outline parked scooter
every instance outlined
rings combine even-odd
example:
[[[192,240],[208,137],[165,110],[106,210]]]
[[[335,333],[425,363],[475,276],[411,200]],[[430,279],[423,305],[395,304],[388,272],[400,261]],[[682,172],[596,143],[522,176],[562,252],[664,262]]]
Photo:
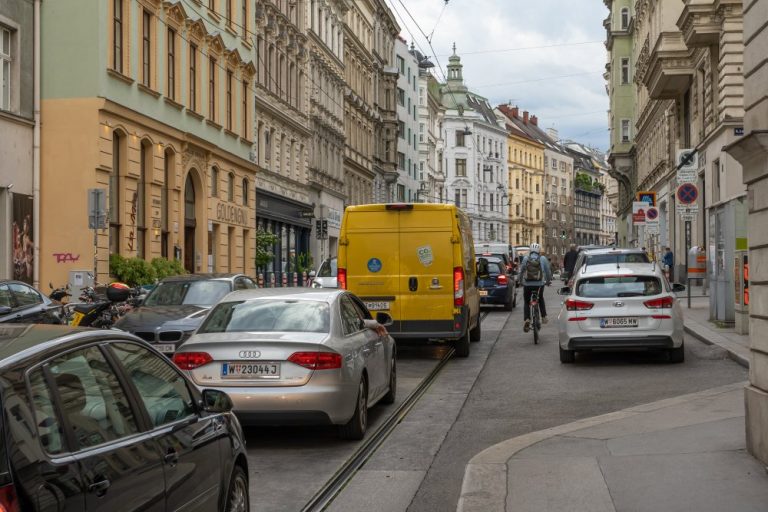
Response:
[[[74,306],[70,326],[86,326],[98,328],[111,328],[117,319],[126,313],[129,306],[127,302],[131,296],[133,289],[122,283],[112,283],[106,287],[106,296],[100,295],[91,287],[84,288],[80,297],[81,303]]]

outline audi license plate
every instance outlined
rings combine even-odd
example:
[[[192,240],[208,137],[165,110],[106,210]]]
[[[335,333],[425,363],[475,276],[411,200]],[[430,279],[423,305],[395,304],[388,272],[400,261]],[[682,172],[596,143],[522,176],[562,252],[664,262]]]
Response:
[[[221,373],[222,378],[258,379],[275,379],[280,377],[280,363],[243,363],[229,362],[222,364]]]
[[[390,309],[390,303],[385,301],[378,301],[374,302],[365,302],[366,308],[371,311],[385,311]]]
[[[614,317],[610,318],[604,318],[600,320],[600,328],[631,328],[638,327],[639,323],[638,318],[626,317]]]
[[[486,290],[479,290],[479,295],[482,296],[486,296],[488,295],[488,291]]]
[[[173,344],[155,344],[154,346],[156,350],[157,350],[163,353],[174,353],[175,351],[175,345]]]

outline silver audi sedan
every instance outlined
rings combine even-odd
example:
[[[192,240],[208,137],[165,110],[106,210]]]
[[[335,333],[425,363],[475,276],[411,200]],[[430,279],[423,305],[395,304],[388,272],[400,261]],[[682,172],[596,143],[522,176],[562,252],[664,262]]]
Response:
[[[225,296],[211,311],[193,336],[177,350],[173,357],[175,364],[189,375],[198,386],[223,390],[232,398],[235,415],[246,425],[334,424],[339,426],[340,437],[348,439],[363,439],[367,426],[367,409],[378,402],[394,403],[396,390],[396,346],[384,327],[392,322],[390,315],[378,313],[376,320],[356,296],[344,290],[279,288],[236,291]]]

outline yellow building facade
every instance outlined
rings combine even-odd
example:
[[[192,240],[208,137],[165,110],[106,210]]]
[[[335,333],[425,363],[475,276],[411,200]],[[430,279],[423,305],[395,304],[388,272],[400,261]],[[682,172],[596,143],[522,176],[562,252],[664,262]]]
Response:
[[[246,31],[239,35],[214,28],[232,23],[213,11],[200,18],[199,5],[142,0],[113,0],[94,4],[84,0],[65,3],[52,2],[44,5],[43,18],[62,18],[77,24],[82,16],[84,27],[52,22],[42,41],[46,58],[43,67],[44,87],[41,108],[41,216],[40,281],[62,284],[72,270],[96,271],[96,283],[109,283],[109,256],[179,259],[189,272],[242,272],[255,275],[255,181],[257,166],[251,161],[254,64],[248,57],[250,45]],[[100,189],[106,194],[105,225],[97,230],[89,229],[89,189]],[[93,59],[72,60],[72,51],[92,54]],[[101,22],[99,30],[93,30],[93,20]]]

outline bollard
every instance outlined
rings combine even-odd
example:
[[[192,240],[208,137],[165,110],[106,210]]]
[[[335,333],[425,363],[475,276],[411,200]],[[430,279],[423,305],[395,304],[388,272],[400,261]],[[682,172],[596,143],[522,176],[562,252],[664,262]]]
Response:
[[[258,276],[258,287],[260,288],[264,288],[264,277],[263,273],[259,273]]]
[[[281,279],[282,285],[283,287],[287,287],[288,280],[287,277],[287,273],[283,272],[282,275],[282,281]]]
[[[293,285],[294,287],[298,287],[298,274],[299,273],[295,272],[293,274]]]
[[[275,273],[271,271],[270,276],[270,287],[275,287],[276,279]]]
[[[308,274],[305,270],[302,275],[302,282],[304,287],[309,286],[308,278]]]

